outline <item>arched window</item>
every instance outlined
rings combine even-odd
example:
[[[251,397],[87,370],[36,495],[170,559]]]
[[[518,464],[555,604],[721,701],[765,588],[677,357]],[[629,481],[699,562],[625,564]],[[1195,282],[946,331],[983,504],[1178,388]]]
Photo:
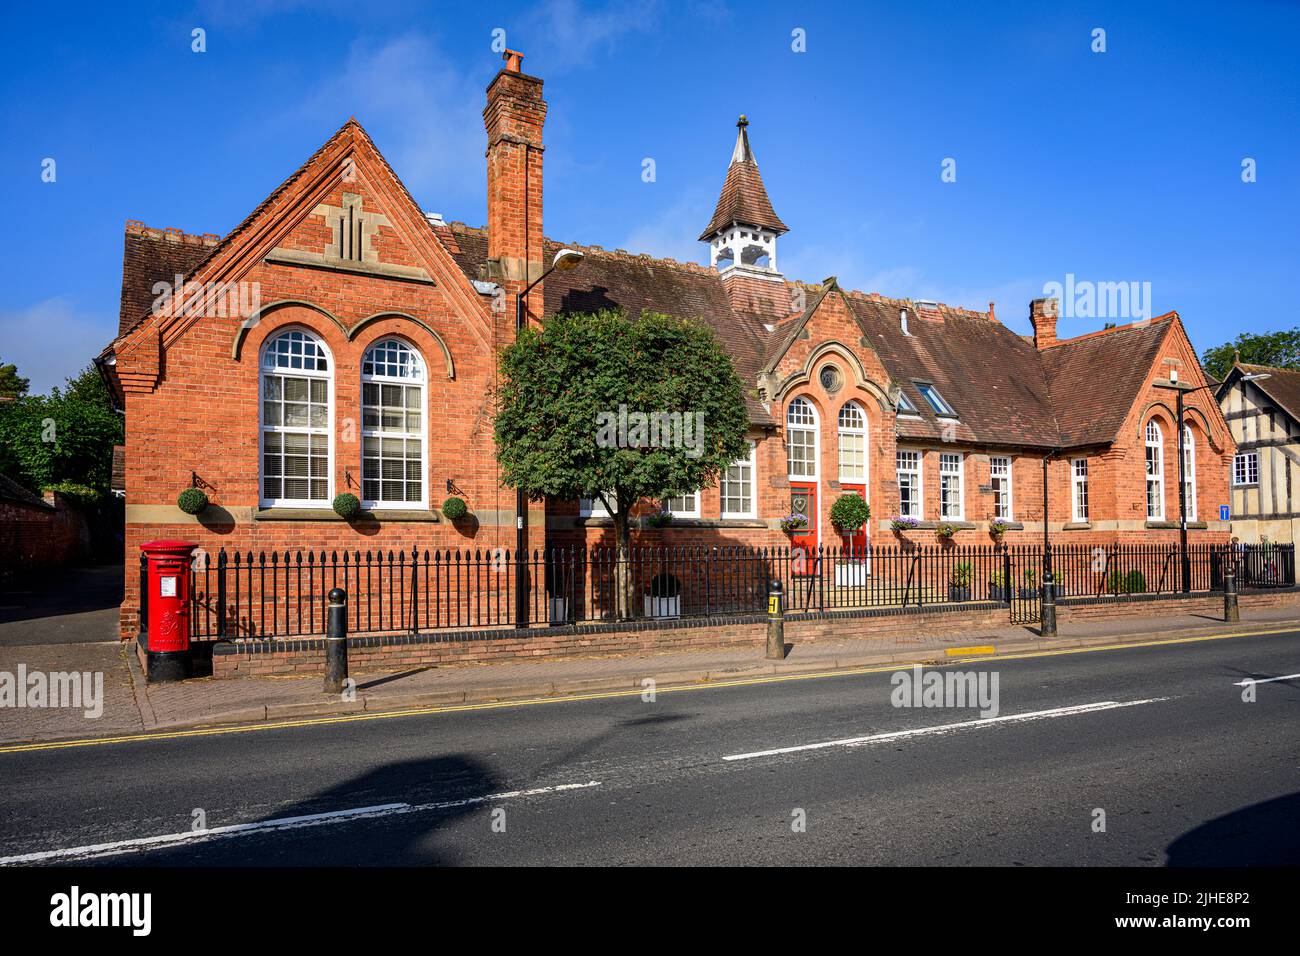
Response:
[[[792,479],[815,479],[818,473],[817,464],[818,426],[816,411],[810,402],[800,397],[793,400],[787,410],[787,448],[788,476]]]
[[[318,506],[330,500],[332,481],[331,439],[332,405],[332,363],[323,343],[308,331],[293,329],[277,334],[264,345],[260,366],[261,498],[262,506]]]
[[[839,480],[843,483],[864,484],[867,476],[867,465],[866,452],[867,442],[866,429],[867,423],[865,414],[858,402],[850,401],[841,408],[838,415],[839,462]]]
[[[419,353],[405,342],[397,339],[384,339],[372,345],[364,355],[362,365],[362,498],[366,507],[427,507],[426,488],[426,466],[425,365]]]
[[[1184,447],[1183,451],[1184,461],[1185,506],[1187,520],[1195,520],[1197,512],[1195,469],[1195,441],[1190,426],[1184,426]]]
[[[1147,520],[1164,520],[1163,438],[1162,432],[1158,423],[1153,419],[1148,422],[1145,432],[1145,455],[1147,514]]]

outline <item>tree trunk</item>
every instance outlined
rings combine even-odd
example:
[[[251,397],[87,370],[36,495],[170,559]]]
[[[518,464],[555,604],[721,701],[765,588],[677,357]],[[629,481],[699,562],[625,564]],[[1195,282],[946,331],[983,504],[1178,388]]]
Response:
[[[629,620],[632,616],[632,578],[630,566],[631,555],[630,542],[630,525],[626,508],[620,503],[618,510],[613,516],[617,543],[615,569],[615,588],[616,612],[618,620]]]

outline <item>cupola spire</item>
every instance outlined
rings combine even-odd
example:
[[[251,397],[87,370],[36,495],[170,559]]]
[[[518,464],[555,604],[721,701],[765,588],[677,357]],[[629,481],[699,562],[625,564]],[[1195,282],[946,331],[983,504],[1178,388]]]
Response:
[[[747,132],[749,122],[743,113],[737,123],[737,136],[726,178],[712,219],[699,238],[710,245],[710,265],[727,271],[734,269],[780,279],[776,264],[776,238],[788,230],[774,210],[763,183]]]

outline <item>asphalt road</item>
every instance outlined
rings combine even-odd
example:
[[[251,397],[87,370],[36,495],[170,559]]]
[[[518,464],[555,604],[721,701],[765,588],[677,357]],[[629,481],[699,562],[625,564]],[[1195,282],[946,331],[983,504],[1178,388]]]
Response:
[[[900,708],[892,705],[890,672],[659,693],[652,703],[635,696],[549,703],[41,751],[0,753],[0,858],[59,850],[41,862],[114,865],[633,864],[1243,865],[1300,863],[1300,677],[1254,685],[1256,702],[1244,703],[1242,681],[1300,674],[1300,633],[964,664],[937,669],[998,675],[999,719],[982,721],[974,708]],[[96,856],[75,848],[144,838],[165,841]],[[197,813],[210,832],[205,840],[166,836],[191,831]],[[877,739],[805,749],[787,749],[865,736]]]

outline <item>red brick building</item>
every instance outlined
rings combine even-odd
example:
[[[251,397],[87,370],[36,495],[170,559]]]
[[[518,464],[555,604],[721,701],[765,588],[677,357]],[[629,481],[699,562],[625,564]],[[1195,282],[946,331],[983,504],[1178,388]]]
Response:
[[[807,512],[811,527],[794,544],[840,545],[828,519],[831,504],[843,492],[863,494],[874,512],[867,533],[872,544],[896,543],[889,519],[904,514],[920,521],[905,537],[931,544],[939,522],[955,524],[958,543],[990,543],[990,522],[1004,521],[1007,541],[1042,540],[1044,457],[1048,457],[1049,531],[1062,543],[1174,540],[1178,522],[1177,439],[1171,394],[1157,383],[1203,384],[1199,363],[1176,313],[1071,339],[1057,340],[1054,300],[1031,302],[1032,339],[1016,334],[988,313],[843,289],[833,277],[814,285],[787,279],[777,269],[777,244],[787,230],[767,195],[742,117],[720,200],[701,237],[710,249],[710,267],[549,240],[543,232],[543,81],[520,72],[516,55],[487,88],[488,225],[481,230],[425,214],[359,124],[351,119],[229,234],[195,236],[126,223],[120,333],[103,353],[126,411],[126,561],[131,565],[143,540],[181,536],[214,550],[514,548],[515,492],[501,485],[493,452],[490,396],[497,352],[514,337],[515,297],[566,246],[586,253],[578,270],[550,275],[526,300],[530,322],[564,311],[653,309],[709,324],[730,353],[747,389],[754,457],[733,467],[718,486],[670,503],[678,518],[667,530],[638,532],[643,542],[788,544],[776,521],[793,510]],[[1224,541],[1227,526],[1216,519],[1235,445],[1212,394],[1187,395],[1190,532],[1194,541]],[[580,503],[533,505],[529,545],[592,541],[610,522]],[[365,518],[347,523],[330,510],[334,496],[347,490],[363,499]],[[213,503],[195,518],[177,508],[177,493],[197,482]],[[466,499],[475,520],[452,525],[437,509],[452,492]],[[137,597],[130,573],[122,631],[134,632]]]

